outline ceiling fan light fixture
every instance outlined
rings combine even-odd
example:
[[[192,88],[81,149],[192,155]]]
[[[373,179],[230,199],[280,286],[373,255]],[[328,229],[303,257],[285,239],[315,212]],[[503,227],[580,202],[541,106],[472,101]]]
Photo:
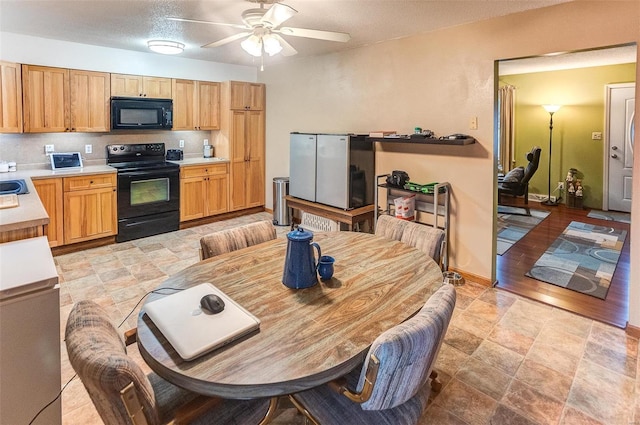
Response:
[[[182,43],[173,41],[165,40],[151,40],[147,42],[148,48],[152,51],[158,53],[165,54],[169,54],[169,55],[182,53],[184,49],[185,45]]]
[[[275,55],[281,52],[283,48],[281,44],[277,38],[270,34],[268,34],[262,37],[262,41],[264,46],[264,50],[271,56]]]
[[[262,39],[256,35],[252,35],[241,42],[241,46],[246,52],[253,56],[258,57],[262,56]]]

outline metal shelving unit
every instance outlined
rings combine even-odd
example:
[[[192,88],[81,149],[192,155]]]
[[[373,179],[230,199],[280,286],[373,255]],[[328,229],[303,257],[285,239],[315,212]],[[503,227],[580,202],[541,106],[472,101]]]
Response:
[[[443,261],[443,270],[448,270],[448,258],[450,215],[450,199],[451,185],[447,182],[437,183],[434,187],[434,193],[430,194],[409,190],[394,186],[384,183],[389,174],[385,174],[376,176],[376,187],[374,199],[375,208],[374,211],[374,227],[381,212],[391,214],[392,210],[395,209],[394,199],[409,195],[415,195],[416,199],[415,206],[415,210],[432,215],[433,222],[430,226],[442,229],[445,233],[445,252],[442,253]],[[383,210],[380,209],[379,202],[380,202],[378,193],[381,188],[387,191],[387,199]]]

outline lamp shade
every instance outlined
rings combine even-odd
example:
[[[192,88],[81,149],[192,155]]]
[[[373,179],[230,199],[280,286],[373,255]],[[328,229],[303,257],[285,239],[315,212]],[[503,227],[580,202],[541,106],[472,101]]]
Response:
[[[548,112],[552,114],[553,113],[557,112],[561,107],[561,105],[546,104],[541,106]]]
[[[181,43],[173,41],[163,40],[151,40],[147,42],[147,44],[149,49],[157,53],[166,54],[178,54],[183,52],[185,45]]]
[[[271,34],[267,34],[262,37],[262,41],[264,46],[264,50],[271,56],[279,53],[283,48],[278,39]]]
[[[252,35],[246,39],[241,43],[241,47],[248,53],[253,56],[258,57],[262,56],[262,38],[255,35]]]

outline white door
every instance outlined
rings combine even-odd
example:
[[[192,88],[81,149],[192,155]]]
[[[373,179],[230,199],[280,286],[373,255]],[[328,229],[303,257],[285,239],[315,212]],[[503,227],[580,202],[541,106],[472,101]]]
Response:
[[[608,192],[606,209],[627,212],[631,211],[632,176],[634,143],[634,130],[633,125],[635,106],[635,82],[626,84],[615,84],[607,86],[607,98],[608,102],[607,113],[607,144]]]

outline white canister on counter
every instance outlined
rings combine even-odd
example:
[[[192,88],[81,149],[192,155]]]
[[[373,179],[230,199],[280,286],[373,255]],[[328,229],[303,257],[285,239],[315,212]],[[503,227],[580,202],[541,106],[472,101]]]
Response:
[[[204,150],[203,154],[204,158],[211,158],[214,156],[214,152],[213,147],[212,145],[204,145]]]
[[[17,171],[17,166],[16,162],[10,161],[12,162],[8,162],[9,172],[13,172]]]
[[[8,172],[9,170],[9,164],[5,161],[0,161],[0,172]]]

